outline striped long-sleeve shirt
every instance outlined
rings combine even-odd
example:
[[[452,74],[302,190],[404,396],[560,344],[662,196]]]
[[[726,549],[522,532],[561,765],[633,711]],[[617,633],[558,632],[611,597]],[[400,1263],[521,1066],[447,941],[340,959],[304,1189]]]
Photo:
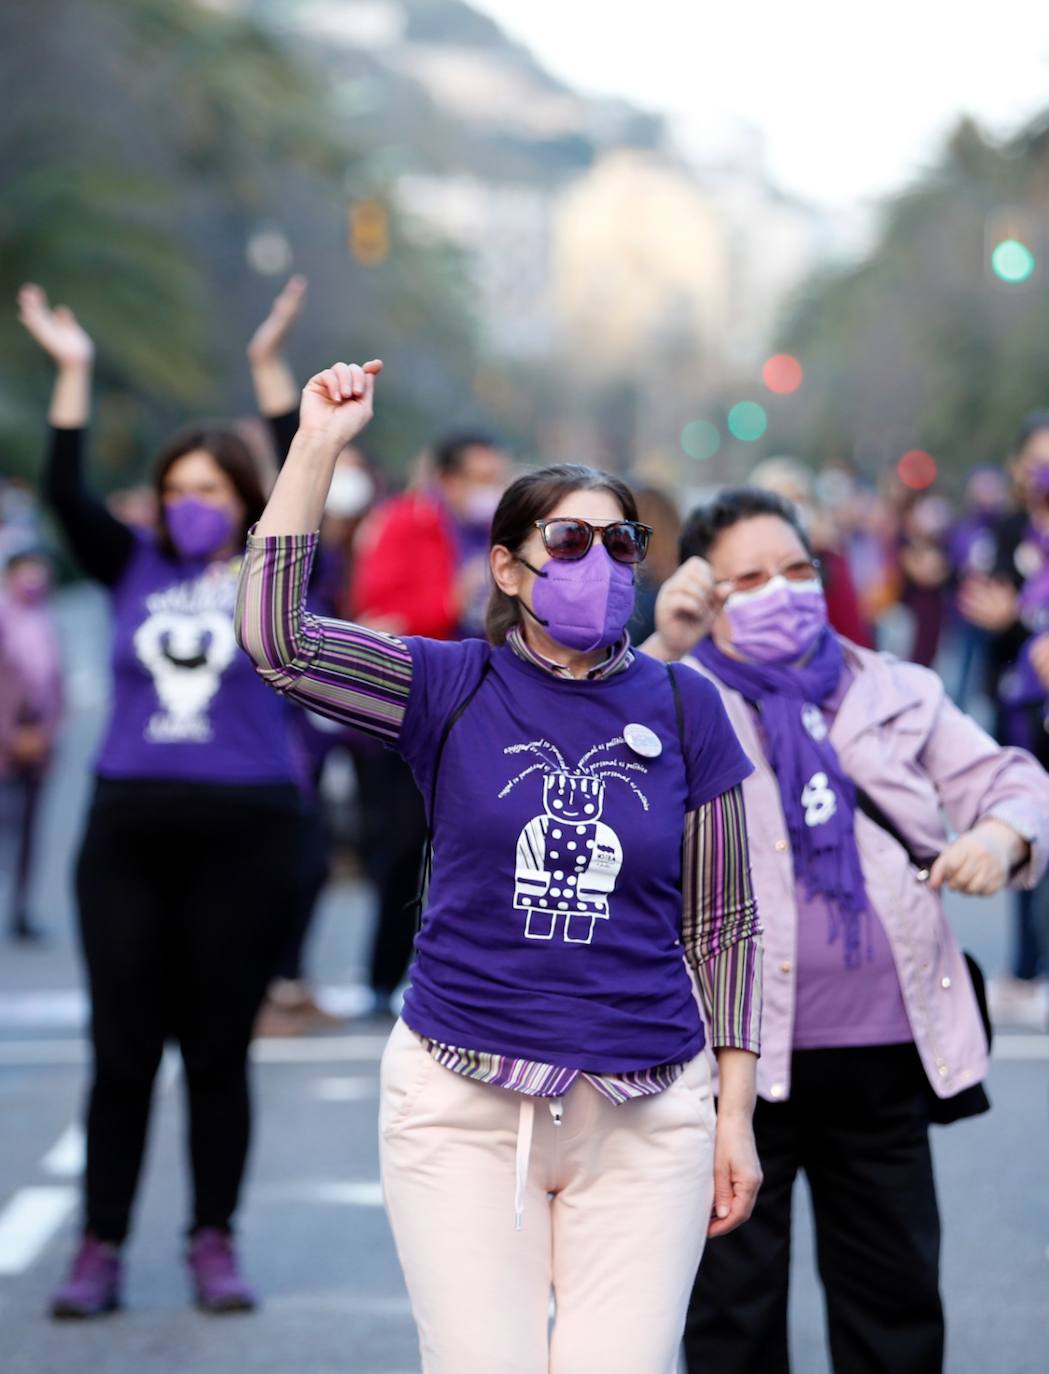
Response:
[[[315,711],[397,745],[412,688],[412,658],[408,646],[399,638],[348,623],[313,616],[305,611],[305,593],[317,535],[250,538],[238,597],[237,626],[239,639],[269,684]],[[759,1052],[761,953],[759,922],[751,888],[742,791],[737,785],[687,814],[684,834],[682,947],[696,978],[711,1045]],[[473,1078],[537,1096],[561,1096],[583,1071],[430,1041],[426,1047],[443,1066]],[[584,1076],[614,1103],[660,1091],[675,1080],[683,1065],[665,1063],[646,1070],[609,1075],[587,1071]],[[633,652],[624,640],[590,674],[598,679],[616,674],[629,664]],[[516,653],[549,672],[563,672],[559,665],[537,657],[519,634],[512,633],[509,642]]]

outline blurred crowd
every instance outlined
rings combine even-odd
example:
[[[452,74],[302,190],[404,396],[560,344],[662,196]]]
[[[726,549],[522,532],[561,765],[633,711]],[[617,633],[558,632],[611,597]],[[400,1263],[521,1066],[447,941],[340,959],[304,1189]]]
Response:
[[[1004,743],[1019,744],[1049,761],[1049,411],[1024,418],[1006,462],[973,470],[949,495],[936,482],[917,491],[894,469],[875,477],[834,461],[818,471],[797,458],[775,457],[755,465],[747,481],[785,497],[797,507],[820,560],[832,626],[852,641],[937,669],[958,708],[975,711]],[[438,436],[399,490],[379,458],[355,446],[342,453],[327,503],[318,566],[310,588],[311,609],[398,634],[451,638],[483,634],[489,522],[515,462],[496,434],[474,428]],[[362,875],[375,890],[376,916],[366,987],[351,1002],[356,1013],[393,1009],[411,952],[418,864],[426,833],[422,802],[404,763],[375,742],[302,712],[294,722],[303,793],[315,823],[302,860],[300,909],[259,1024],[261,1033],[296,1034],[342,1016],[319,1005],[303,969],[303,950],[316,901],[333,873]],[[25,483],[7,480],[0,489],[0,812],[9,935],[28,942],[45,935],[29,906],[39,803],[63,718],[63,657],[55,621],[56,544],[36,493]],[[305,284],[293,280],[248,349],[262,418],[237,424],[264,474],[283,459],[295,430],[297,390],[280,352],[302,304]],[[1001,1021],[1043,1026],[1049,1013],[1040,894],[1021,893],[1011,968],[991,984],[993,1010]],[[641,643],[652,630],[656,593],[677,566],[683,496],[640,478],[634,482],[641,519],[655,530],[648,559],[641,570],[632,638]],[[109,494],[105,504],[122,523],[145,530],[156,529],[159,495],[145,483]]]

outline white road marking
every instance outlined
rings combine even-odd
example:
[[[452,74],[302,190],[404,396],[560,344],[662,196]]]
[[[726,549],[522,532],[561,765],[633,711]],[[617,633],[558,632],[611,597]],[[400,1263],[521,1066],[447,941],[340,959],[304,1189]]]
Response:
[[[44,1186],[24,1188],[15,1193],[0,1214],[0,1276],[12,1276],[25,1271],[35,1260],[76,1206],[79,1192],[73,1187]]]
[[[373,1181],[339,1181],[312,1185],[304,1190],[304,1201],[308,1191],[308,1200],[340,1205],[367,1207],[383,1207],[382,1185],[378,1179]]]
[[[86,1160],[86,1142],[83,1127],[78,1123],[74,1122],[62,1133],[41,1160],[41,1167],[44,1172],[56,1177],[69,1178],[79,1177],[83,1172]]]
[[[163,1053],[159,1073],[161,1094],[166,1094],[180,1077],[183,1067],[181,1056],[177,1048],[172,1045],[167,1045]]]
[[[362,1101],[376,1097],[378,1089],[377,1081],[373,1078],[322,1077],[311,1081],[310,1088],[311,1095],[320,1101],[333,1102]]]
[[[323,1180],[315,1182],[299,1182],[286,1184],[258,1185],[253,1189],[253,1196],[264,1197],[268,1201],[378,1208],[383,1206],[382,1186],[379,1180]]]
[[[252,1046],[252,1057],[257,1063],[286,1063],[337,1062],[345,1060],[379,1060],[387,1042],[387,1036],[324,1036],[310,1039],[288,1038],[268,1038],[256,1040]]]
[[[252,1044],[252,1059],[259,1063],[282,1064],[338,1063],[346,1061],[379,1061],[386,1044],[387,1036],[360,1036],[330,1037],[326,1036],[309,1039],[261,1039]],[[85,1063],[89,1056],[89,1045],[85,1039],[43,1040],[26,1040],[0,1041],[0,1067],[31,1067],[40,1065],[77,1066]]]
[[[0,1025],[7,1029],[28,1029],[39,1028],[62,1029],[78,1029],[87,1025],[89,1014],[88,1000],[83,990],[82,989],[47,990],[18,993],[6,993],[0,1000]]]

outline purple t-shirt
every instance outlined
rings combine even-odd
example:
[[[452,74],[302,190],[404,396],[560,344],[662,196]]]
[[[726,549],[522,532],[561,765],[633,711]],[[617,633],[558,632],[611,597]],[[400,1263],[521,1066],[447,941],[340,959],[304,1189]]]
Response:
[[[132,558],[111,593],[114,622],[112,658],[113,696],[110,719],[95,767],[100,776],[113,779],[166,778],[214,783],[249,784],[292,782],[296,776],[289,735],[289,706],[262,680],[234,637],[233,620],[240,561],[175,560],[164,555],[149,536],[139,536]]]
[[[910,1042],[913,1038],[890,945],[881,920],[870,903],[863,919],[863,939],[860,962],[852,967],[845,965],[843,937],[830,941],[830,915],[821,897],[809,898],[800,882],[796,887],[797,916],[796,993],[793,1045],[795,1049],[859,1047]],[[829,730],[853,678],[846,669],[833,695],[823,705],[823,713]]]
[[[488,660],[492,669],[448,737],[439,773],[434,836],[434,874],[402,1016],[416,1033],[443,1043],[593,1072],[622,1073],[691,1059],[703,1045],[702,1029],[681,949],[680,857],[685,814],[744,780],[751,770],[713,685],[697,674],[676,670],[683,703],[688,761],[682,759],[672,689],[665,666],[639,654],[625,670],[603,680],[565,680],[478,640],[447,643],[412,638],[412,688],[399,744],[425,797],[429,798],[436,747],[445,723],[476,685]]]
[[[864,940],[860,963],[854,967],[844,965],[842,940],[829,941],[829,914],[821,898],[808,899],[799,888],[797,896],[798,912],[796,1000],[793,1046],[797,1049],[854,1047],[906,1043],[913,1039],[892,952],[881,919],[869,908],[863,923]]]

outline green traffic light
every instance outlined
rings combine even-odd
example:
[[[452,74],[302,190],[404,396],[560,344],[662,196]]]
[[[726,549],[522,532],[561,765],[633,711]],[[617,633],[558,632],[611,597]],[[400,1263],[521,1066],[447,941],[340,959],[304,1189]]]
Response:
[[[1016,239],[1006,239],[997,244],[991,255],[991,265],[993,273],[1001,280],[1010,284],[1019,284],[1029,279],[1035,270],[1036,260],[1032,251],[1027,245]]]

